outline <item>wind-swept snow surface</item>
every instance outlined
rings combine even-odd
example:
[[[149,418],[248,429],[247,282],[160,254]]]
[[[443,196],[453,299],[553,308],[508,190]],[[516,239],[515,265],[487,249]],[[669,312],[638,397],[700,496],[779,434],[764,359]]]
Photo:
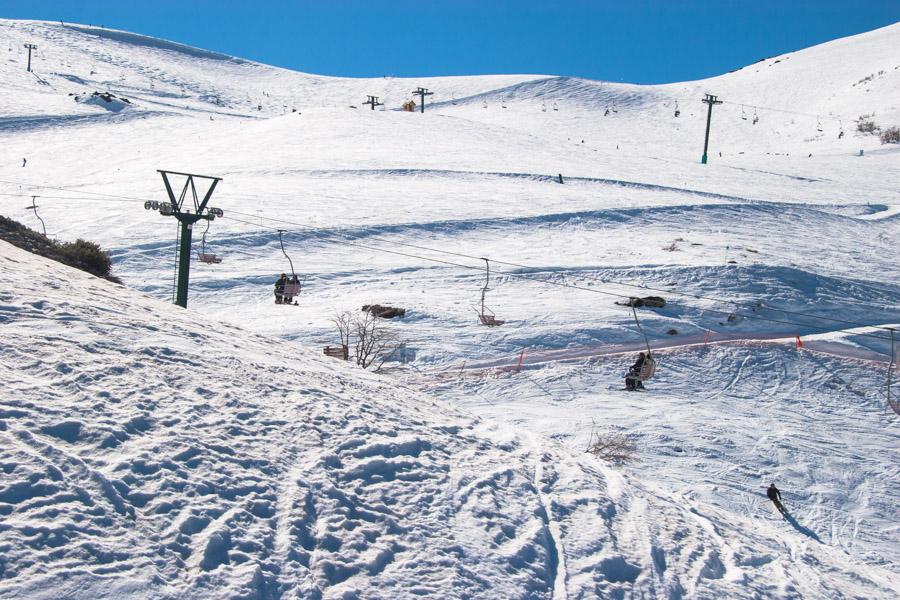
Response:
[[[377,597],[510,597],[556,598],[628,595],[722,597],[755,594],[877,596],[894,592],[888,571],[862,565],[817,540],[749,518],[736,517],[615,474],[599,465],[437,405],[432,398],[345,367],[282,341],[264,338],[143,297],[133,292],[2,244],[0,263],[3,398],[0,402],[3,484],[0,488],[0,594],[4,597]],[[46,300],[48,288],[58,292],[55,301]]]
[[[640,86],[547,75],[345,79],[293,72],[145,36],[78,25],[0,20],[8,48],[0,70],[0,212],[61,240],[90,239],[110,249],[115,271],[129,288],[112,286],[0,244],[0,597],[523,598],[892,598],[898,596],[897,416],[887,408],[890,329],[900,324],[900,148],[858,130],[857,122],[900,126],[900,24],[770,59],[712,79],[661,86]],[[145,200],[167,201],[157,168],[223,177],[211,201],[225,216],[194,230],[194,251],[216,252],[221,264],[193,263],[188,311],[171,307],[176,221],[144,209]],[[408,309],[390,328],[416,352],[416,361],[376,377],[321,356],[321,347],[337,343],[334,315],[372,302]],[[643,395],[621,392],[623,374],[644,342],[627,299],[661,294],[666,307],[636,311],[661,365]],[[626,433],[638,442],[637,463],[611,468],[583,453],[593,427]],[[305,283],[297,307],[273,304],[272,283],[292,266]],[[726,101],[713,112],[709,165],[701,165],[707,91]],[[434,90],[424,114],[398,110],[418,85]],[[787,521],[771,511],[763,488],[774,479],[790,511]],[[487,282],[486,305],[505,325],[481,327],[475,311]],[[38,44],[31,74],[25,71],[25,42]],[[361,104],[370,93],[386,103],[375,112]]]

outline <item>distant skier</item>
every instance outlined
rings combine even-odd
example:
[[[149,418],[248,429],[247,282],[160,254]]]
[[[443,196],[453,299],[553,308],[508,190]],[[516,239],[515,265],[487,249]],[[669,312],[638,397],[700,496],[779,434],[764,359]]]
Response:
[[[27,158],[24,158],[23,156],[23,160],[22,167],[25,167],[27,162]]]
[[[780,492],[773,482],[771,483],[766,492],[767,496],[773,503],[778,510],[782,515],[785,513],[785,509],[782,503],[782,500]]]
[[[633,391],[637,389],[645,389],[642,383],[638,378],[643,367],[646,357],[644,352],[640,352],[635,363],[630,367],[625,379],[625,389],[628,391]]]

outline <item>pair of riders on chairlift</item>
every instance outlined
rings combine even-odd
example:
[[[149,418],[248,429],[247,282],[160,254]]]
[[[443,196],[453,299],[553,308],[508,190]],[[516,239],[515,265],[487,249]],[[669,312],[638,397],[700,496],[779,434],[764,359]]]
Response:
[[[637,357],[636,362],[630,367],[625,379],[625,389],[628,391],[643,390],[644,387],[642,382],[651,378],[655,370],[655,360],[649,352],[640,352]]]
[[[274,293],[276,304],[292,304],[293,298],[299,291],[299,277],[295,274],[289,278],[285,273],[281,273],[279,278],[275,283]]]

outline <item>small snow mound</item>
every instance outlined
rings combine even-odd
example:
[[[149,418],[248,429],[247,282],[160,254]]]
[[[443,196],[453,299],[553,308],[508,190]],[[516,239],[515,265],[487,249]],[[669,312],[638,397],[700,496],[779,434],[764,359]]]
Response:
[[[81,434],[82,423],[75,421],[66,421],[55,425],[43,427],[41,431],[46,434],[60,439],[67,442],[72,443],[78,440]]]
[[[203,558],[199,565],[203,570],[210,571],[221,565],[229,563],[229,551],[231,547],[230,533],[226,530],[211,534],[205,548]]]

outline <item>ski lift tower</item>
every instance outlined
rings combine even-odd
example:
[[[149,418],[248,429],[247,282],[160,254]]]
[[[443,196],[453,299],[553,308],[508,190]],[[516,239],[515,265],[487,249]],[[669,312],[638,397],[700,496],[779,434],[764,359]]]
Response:
[[[704,147],[704,151],[701,160],[701,164],[707,164],[708,160],[708,145],[710,129],[712,111],[714,104],[721,104],[724,102],[717,99],[717,96],[706,93],[702,102],[708,104],[708,111]]]
[[[424,114],[425,104],[425,96],[433,95],[433,92],[427,91],[429,90],[425,88],[419,87],[411,93],[414,95],[420,95],[420,112]]]
[[[157,210],[162,216],[174,216],[180,223],[177,278],[176,304],[186,309],[187,303],[191,254],[191,244],[193,224],[201,220],[212,221],[216,216],[223,217],[223,210],[207,206],[208,202],[221,178],[170,171],[158,170],[162,177],[170,202],[145,201],[144,207],[148,210]],[[169,179],[170,176],[185,177],[185,183],[177,199]],[[202,200],[198,196],[195,179],[207,180],[211,182]],[[193,208],[184,202],[190,189]]]
[[[32,50],[37,50],[37,45],[30,43],[24,43],[24,47],[28,49],[27,72],[32,72],[31,65],[31,60]]]
[[[377,96],[367,95],[368,100],[362,104],[371,106],[371,110],[375,110],[376,106],[381,106],[385,105],[381,102],[379,102],[379,97]]]

